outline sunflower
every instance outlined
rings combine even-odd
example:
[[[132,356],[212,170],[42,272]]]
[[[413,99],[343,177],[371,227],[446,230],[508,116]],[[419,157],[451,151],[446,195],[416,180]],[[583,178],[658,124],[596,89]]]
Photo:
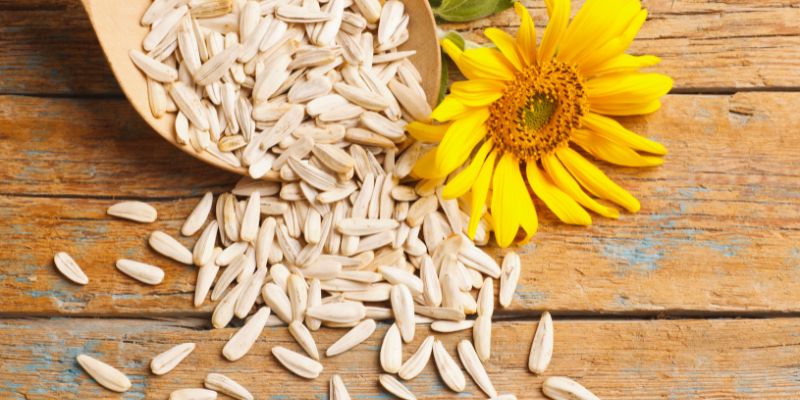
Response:
[[[469,236],[474,237],[481,217],[488,212],[498,245],[508,247],[522,228],[521,242],[528,241],[537,230],[538,220],[531,193],[535,194],[563,223],[590,226],[591,218],[587,209],[607,218],[618,218],[619,211],[607,202],[616,204],[630,212],[638,212],[640,203],[584,157],[577,148],[600,160],[627,167],[650,167],[660,165],[666,150],[663,145],[629,131],[612,118],[652,113],[661,107],[660,99],[672,88],[672,80],[666,75],[640,72],[640,68],[656,65],[661,60],[654,56],[632,56],[625,53],[647,16],[639,0],[588,0],[570,21],[570,0],[546,0],[549,21],[538,47],[532,18],[523,5],[514,4],[522,23],[516,37],[496,28],[488,28],[484,34],[496,46],[463,50],[446,38],[442,43],[443,48],[468,80],[452,83],[449,94],[432,114],[433,123],[414,122],[408,125],[408,132],[419,141],[439,143],[419,159],[414,169],[415,176],[435,182],[446,182],[441,195],[447,198],[464,198],[470,211]]]

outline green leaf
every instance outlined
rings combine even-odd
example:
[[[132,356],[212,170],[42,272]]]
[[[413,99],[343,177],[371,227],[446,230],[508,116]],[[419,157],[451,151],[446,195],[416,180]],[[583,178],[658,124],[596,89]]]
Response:
[[[442,0],[429,0],[429,3],[432,8],[435,8],[440,6],[442,2]]]
[[[455,22],[467,22],[483,18],[507,9],[513,6],[515,0],[441,0],[441,4],[437,7],[433,8],[434,13],[437,17],[446,21]]]
[[[440,87],[438,96],[437,105],[443,101],[447,93],[449,82],[449,60],[447,56],[442,51],[441,56],[442,59],[441,66]]]

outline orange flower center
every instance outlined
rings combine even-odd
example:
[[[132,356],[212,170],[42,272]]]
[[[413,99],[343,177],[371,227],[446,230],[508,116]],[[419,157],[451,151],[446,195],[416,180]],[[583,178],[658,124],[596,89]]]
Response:
[[[556,61],[552,61],[544,65],[533,65],[516,75],[515,80],[508,85],[501,98],[490,106],[490,116],[487,122],[488,131],[495,144],[501,151],[513,154],[520,160],[535,162],[560,147],[567,145],[573,130],[580,127],[582,118],[588,109],[588,102],[582,79],[574,66]]]

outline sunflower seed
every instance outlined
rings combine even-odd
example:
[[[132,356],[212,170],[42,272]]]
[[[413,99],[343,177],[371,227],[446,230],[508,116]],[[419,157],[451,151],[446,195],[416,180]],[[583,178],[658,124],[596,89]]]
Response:
[[[260,206],[260,192],[254,191],[250,196],[247,202],[240,229],[239,239],[246,242],[252,243],[255,241],[259,228]]]
[[[289,166],[299,175],[302,180],[313,187],[322,191],[327,191],[333,189],[336,184],[336,180],[324,171],[309,164],[301,161],[293,157],[289,157],[288,162]]]
[[[266,307],[261,307],[230,339],[223,348],[222,353],[225,358],[231,361],[235,361],[241,359],[250,349],[255,342],[262,331],[270,314],[270,308]]]
[[[135,201],[128,201],[115,204],[107,209],[107,214],[113,216],[137,222],[146,223],[153,223],[157,218],[157,212],[155,208],[146,203]]]
[[[465,313],[462,309],[455,308],[434,307],[415,305],[415,313],[437,320],[462,321],[466,318]]]
[[[261,293],[265,302],[280,319],[285,322],[288,323],[292,321],[292,306],[288,297],[283,289],[274,283],[267,283],[263,288]]]
[[[175,82],[170,87],[168,91],[173,100],[181,111],[193,125],[203,131],[207,131],[210,128],[207,116],[207,112],[200,99],[194,91],[181,82]]]
[[[173,9],[180,2],[177,0],[154,0],[148,7],[143,16],[140,23],[144,26],[150,25],[155,22],[162,18],[167,12]]]
[[[388,373],[398,373],[402,365],[402,341],[399,329],[395,323],[388,329],[384,337],[380,351],[380,362],[383,370]]]
[[[211,221],[206,227],[195,244],[193,251],[193,261],[196,266],[202,266],[211,261],[218,231],[218,225],[216,221]]]
[[[240,255],[244,254],[244,252],[248,249],[249,245],[243,242],[236,242],[225,248],[217,257],[215,261],[218,266],[227,266]]]
[[[184,264],[189,265],[193,265],[193,257],[192,252],[171,236],[161,231],[155,231],[151,233],[148,241],[151,247],[156,251],[162,255]]]
[[[164,275],[164,271],[156,266],[125,259],[118,259],[115,266],[122,272],[131,277],[141,282],[152,285],[158,285],[163,281]]]
[[[294,104],[303,103],[328,94],[332,89],[332,83],[327,77],[322,76],[320,77],[314,77],[304,81],[294,83],[289,91],[288,96],[289,102]]]
[[[398,29],[404,14],[404,3],[396,0],[390,0],[385,3],[381,11],[379,28],[378,31],[378,43],[383,44],[389,42],[390,38],[395,32]]]
[[[54,257],[54,262],[58,270],[67,278],[73,282],[82,285],[88,285],[89,279],[72,257],[68,254],[64,252],[57,252]]]
[[[184,5],[177,8],[172,9],[157,20],[152,20],[153,24],[150,31],[143,40],[142,47],[147,51],[153,50],[167,38],[169,34],[173,31],[187,12],[189,8]],[[172,7],[168,5],[168,9]]]
[[[514,252],[509,252],[504,257],[502,265],[502,273],[500,277],[500,291],[498,301],[503,308],[508,308],[510,305],[519,280],[521,269],[521,264],[520,257]]]
[[[227,14],[233,10],[233,0],[190,0],[189,5],[192,16],[196,18],[210,18],[222,16]]]
[[[253,395],[244,387],[232,379],[222,374],[216,373],[209,373],[205,378],[204,383],[205,387],[220,393],[222,393],[238,400],[254,400]]]
[[[198,269],[198,273],[195,286],[194,301],[194,306],[198,307],[203,304],[206,298],[219,270],[219,266],[214,261],[222,250],[219,248],[215,248],[212,254],[212,259],[207,263]]]
[[[294,321],[289,324],[289,332],[308,355],[315,360],[319,360],[319,355],[316,344],[308,328],[300,321]]]
[[[76,359],[81,366],[97,383],[110,390],[121,393],[127,391],[131,386],[131,382],[123,373],[111,366],[103,362],[84,354],[79,354]]]
[[[313,278],[309,284],[307,306],[308,308],[315,307],[321,305],[321,290],[320,283],[319,279]],[[311,317],[306,314],[305,320],[305,324],[310,330],[315,331],[319,329],[321,325],[321,321],[317,319]]]
[[[341,354],[351,349],[369,338],[376,329],[376,322],[370,318],[362,321],[354,327],[333,344],[326,350],[326,357],[332,357]]]
[[[444,320],[440,321],[434,321],[431,325],[431,330],[442,333],[449,333],[456,332],[468,329],[472,329],[474,325],[474,320],[469,320],[453,321]]]
[[[173,369],[189,355],[193,352],[196,347],[195,343],[183,343],[172,348],[158,355],[151,360],[150,367],[152,372],[157,375],[163,375],[169,372]]]
[[[367,290],[361,291],[343,292],[344,297],[349,300],[364,302],[382,302],[390,300],[391,285],[387,283],[376,283],[368,286]]]
[[[246,269],[250,269],[247,265],[249,261],[247,254],[239,254],[222,273],[215,284],[211,294],[211,300],[215,301],[221,297],[230,284],[234,282],[237,278]]]
[[[440,340],[435,340],[433,347],[433,352],[434,360],[441,378],[450,389],[456,392],[460,392],[464,391],[466,383],[465,376],[455,361],[449,354]]]
[[[292,321],[301,321],[304,319],[305,311],[307,307],[307,300],[308,288],[305,279],[301,276],[297,274],[291,274],[288,279],[287,288],[288,295],[292,309]]]
[[[236,301],[245,287],[245,284],[240,284],[231,289],[227,293],[216,306],[211,317],[212,325],[214,328],[221,329],[227,326],[233,318],[235,305]]]
[[[481,289],[479,293],[477,302],[478,304],[477,311],[478,315],[482,315],[491,317],[493,315],[494,307],[494,289],[493,282],[491,278],[486,278]]]
[[[498,395],[495,389],[471,342],[468,340],[462,340],[457,346],[459,357],[466,370],[481,390],[488,396],[493,398]]]
[[[303,378],[309,379],[313,379],[319,376],[323,369],[323,367],[319,362],[295,352],[280,346],[276,346],[272,348],[272,355],[285,367],[295,374]]]
[[[528,362],[528,367],[531,372],[538,375],[543,374],[550,362],[553,352],[554,332],[552,318],[549,312],[545,311],[541,317],[535,334]]]
[[[383,265],[378,267],[378,271],[382,274],[383,278],[390,283],[396,285],[401,284],[406,286],[413,296],[422,295],[423,291],[423,283],[421,279],[412,273],[400,268],[392,267]]]
[[[213,194],[207,191],[186,219],[181,229],[181,234],[185,236],[191,236],[200,230],[207,219],[213,203]]]
[[[308,308],[306,311],[306,315],[319,320],[327,322],[340,323],[344,324],[361,321],[365,317],[366,311],[363,304],[356,302],[342,302],[340,303],[330,303]]]
[[[343,381],[339,375],[333,375],[330,382],[329,395],[330,400],[350,400],[351,398],[345,386]],[[338,1],[334,0],[332,1]]]
[[[266,268],[267,266],[269,254],[273,245],[275,232],[277,222],[273,217],[269,217],[264,220],[259,229],[256,239],[255,247],[256,261],[256,266],[259,268]]]
[[[234,311],[235,316],[243,320],[250,312],[257,300],[266,279],[267,269],[266,267],[258,267],[256,271],[247,281],[242,283],[246,285],[238,299],[237,299]]]
[[[215,400],[217,397],[217,392],[208,389],[198,388],[189,388],[185,389],[181,389],[173,391],[170,395],[169,400]]]
[[[395,147],[394,143],[390,140],[383,136],[366,129],[358,128],[350,128],[346,130],[345,139],[352,143],[368,146],[373,146],[385,149],[391,149]],[[363,108],[357,107],[362,111],[352,116],[351,118],[357,117],[363,113]],[[320,118],[322,118],[328,113],[322,114]]]
[[[476,270],[495,279],[499,278],[501,272],[500,267],[494,259],[479,248],[467,241],[464,241],[465,245],[461,246],[458,251],[458,259],[466,266]]]
[[[486,316],[480,315],[475,321],[473,328],[473,340],[475,344],[476,351],[480,360],[485,362],[490,358],[491,346],[491,316]]]
[[[331,15],[327,13],[319,11],[312,11],[304,7],[288,5],[283,5],[276,8],[276,16],[283,21],[290,23],[299,23],[303,24],[324,22],[330,19]]]
[[[436,211],[438,204],[438,202],[435,196],[426,196],[417,200],[410,206],[406,220],[406,221],[411,228],[421,225],[426,215]]]
[[[401,399],[406,400],[415,400],[417,399],[413,393],[394,377],[390,375],[386,374],[381,374],[379,377],[379,382],[387,391]]]
[[[548,377],[544,382],[542,392],[549,398],[555,400],[599,400],[599,398],[577,382],[569,378],[556,376],[557,377]]]
[[[405,284],[396,284],[392,287],[391,294],[391,303],[392,309],[404,342],[408,343],[413,340],[415,328],[414,319],[414,304],[411,292]]]
[[[363,236],[375,234],[391,230],[397,228],[398,222],[390,218],[384,219],[349,218],[339,221],[336,228],[342,235]]]
[[[420,373],[428,362],[431,356],[435,339],[434,336],[428,336],[420,345],[416,351],[401,367],[398,374],[402,379],[407,380],[413,379],[415,377]]]
[[[366,112],[361,115],[360,122],[368,129],[394,142],[401,142],[405,137],[403,126],[396,122],[392,121],[377,113],[373,112]]]
[[[178,77],[178,73],[176,69],[170,66],[160,62],[146,55],[140,51],[135,49],[129,50],[129,55],[134,64],[149,78],[159,82],[168,83],[174,82]]]

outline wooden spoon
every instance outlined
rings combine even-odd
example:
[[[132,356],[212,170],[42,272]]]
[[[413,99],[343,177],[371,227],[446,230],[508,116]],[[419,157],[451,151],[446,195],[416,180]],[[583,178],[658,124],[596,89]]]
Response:
[[[140,24],[141,17],[152,0],[81,0],[84,6],[113,72],[123,91],[135,109],[155,131],[165,139],[185,152],[207,163],[232,172],[247,175],[247,168],[235,168],[206,152],[199,153],[190,145],[182,145],[176,142],[174,130],[175,114],[168,114],[160,118],[155,118],[150,110],[145,77],[134,65],[129,57],[129,49],[141,49],[142,42],[149,29]],[[416,50],[416,54],[411,60],[423,76],[423,85],[429,102],[432,106],[437,99],[440,83],[441,60],[433,15],[427,0],[404,0],[410,19],[409,30],[411,37],[402,47],[403,50]]]

